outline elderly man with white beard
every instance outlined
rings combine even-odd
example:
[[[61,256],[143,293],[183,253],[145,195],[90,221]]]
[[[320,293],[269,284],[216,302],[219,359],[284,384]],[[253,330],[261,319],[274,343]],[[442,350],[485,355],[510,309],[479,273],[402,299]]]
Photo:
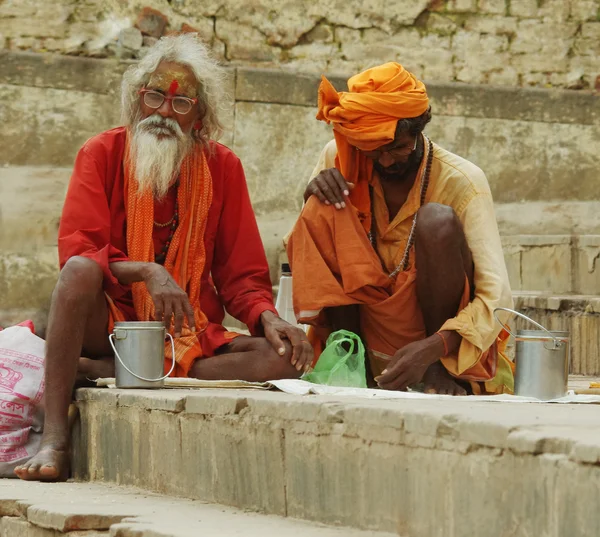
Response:
[[[107,336],[116,321],[163,321],[175,339],[175,358],[167,345],[165,369],[175,360],[175,376],[205,379],[236,379],[255,381],[297,377],[312,364],[313,352],[304,332],[279,318],[273,304],[268,266],[239,159],[226,147],[213,141],[221,128],[216,114],[223,86],[223,71],[196,37],[190,34],[162,38],[137,65],[132,66],[124,75],[122,87],[122,113],[124,126],[104,132],[87,141],[77,156],[60,223],[58,247],[61,271],[52,299],[46,342],[45,421],[42,443],[37,455],[14,471],[22,479],[52,481],[68,478],[68,411],[74,386],[93,378],[114,376],[114,360]],[[251,337],[228,331],[223,327],[224,309],[249,327]]]

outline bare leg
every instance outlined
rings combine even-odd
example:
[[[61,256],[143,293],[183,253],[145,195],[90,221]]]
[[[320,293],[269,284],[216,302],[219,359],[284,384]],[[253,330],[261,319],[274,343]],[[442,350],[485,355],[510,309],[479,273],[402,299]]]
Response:
[[[434,335],[448,319],[455,317],[459,309],[465,286],[465,274],[473,290],[473,259],[465,237],[461,223],[451,207],[433,203],[423,205],[419,211],[415,243],[417,274],[417,290],[419,303],[422,311],[428,336]],[[451,377],[439,360],[429,368],[424,378],[425,391],[462,395],[467,392]]]
[[[46,344],[45,397],[45,417],[44,430],[40,450],[31,460],[14,470],[21,479],[53,481],[67,479],[69,470],[68,451],[69,435],[68,412],[82,348],[91,356],[107,356],[112,354],[107,338],[108,328],[108,310],[102,291],[103,274],[99,266],[93,261],[80,257],[74,257],[67,262],[60,275],[52,297]]]
[[[292,352],[291,346],[286,341],[286,353],[282,356],[278,355],[265,338],[240,336],[221,349],[218,355],[212,357],[196,360],[189,373],[190,377],[208,380],[243,380],[251,382],[263,382],[285,378],[297,378],[302,374],[290,363]]]

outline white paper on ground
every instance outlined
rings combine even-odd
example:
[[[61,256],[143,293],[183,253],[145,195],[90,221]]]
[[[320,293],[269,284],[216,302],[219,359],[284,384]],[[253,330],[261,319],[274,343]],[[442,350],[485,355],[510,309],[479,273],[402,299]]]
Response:
[[[450,398],[454,401],[476,401],[522,403],[577,403],[600,404],[600,396],[594,395],[577,395],[571,392],[565,397],[549,401],[542,401],[538,399],[505,394],[489,396],[471,396],[457,397],[448,395],[428,394],[417,392],[404,392],[359,388],[348,388],[319,385],[296,379],[270,380],[270,384],[284,392],[297,395],[322,395],[347,396],[377,399],[399,399],[446,400]]]

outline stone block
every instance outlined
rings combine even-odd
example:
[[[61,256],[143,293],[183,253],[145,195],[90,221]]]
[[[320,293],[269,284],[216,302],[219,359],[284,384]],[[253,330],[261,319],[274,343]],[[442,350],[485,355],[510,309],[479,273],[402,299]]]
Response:
[[[279,56],[279,49],[269,46],[266,41],[266,36],[251,26],[217,18],[215,29],[215,36],[227,45],[227,56],[229,60],[265,61],[275,61]]]
[[[132,406],[144,408],[148,410],[158,410],[168,412],[178,413],[185,410],[187,391],[173,390],[163,391],[157,396],[153,390],[135,390],[132,394],[132,390],[117,390],[118,402],[118,406],[123,407],[128,407]]]
[[[334,40],[334,27],[327,24],[321,23],[317,25],[304,36],[304,39],[309,43],[332,43]]]
[[[163,34],[169,22],[168,17],[159,11],[149,7],[144,7],[140,13],[135,26],[140,30],[142,34],[156,38],[160,38]]]
[[[477,0],[449,0],[446,5],[447,11],[452,12],[460,13],[469,12],[473,13],[477,12]]]
[[[510,2],[509,9],[509,15],[521,18],[531,18],[537,16],[538,4],[538,0],[520,0],[516,2]]]
[[[575,292],[583,294],[594,295],[600,295],[600,236],[596,235],[583,235],[577,239],[575,257],[576,266],[575,271],[576,282],[575,283]]]
[[[119,124],[119,112],[115,97],[90,93],[81,93],[72,91],[13,86],[2,84],[0,88],[0,99],[12,102],[11,108],[3,108],[0,112],[3,128],[0,134],[0,162],[19,165],[32,165],[71,166],[77,152],[86,140],[97,133]]]
[[[228,393],[219,393],[215,395],[213,391],[200,392],[188,394],[185,403],[185,410],[186,414],[197,414],[215,416],[224,416],[232,414],[239,414],[240,411],[248,405],[243,393],[238,392]]]
[[[511,3],[504,0],[479,0],[478,7],[478,11],[483,12],[481,13],[498,14],[503,15],[507,13],[508,5]]]
[[[514,240],[514,237],[510,237],[502,236],[501,238],[506,266],[509,277],[510,285],[512,290],[518,290],[522,289],[521,266],[521,258],[522,248],[519,242]]]
[[[43,309],[47,308],[58,274],[57,252],[55,248],[50,248],[24,254],[13,252],[3,252],[0,256],[0,272],[2,279],[0,286],[0,303],[3,310],[34,309]]]
[[[459,26],[453,18],[445,14],[431,12],[427,20],[427,30],[442,35],[451,35],[455,33]]]
[[[466,19],[464,27],[466,31],[484,34],[515,36],[517,30],[517,19],[514,17],[510,17],[499,15],[495,15],[493,16],[473,16]]]
[[[320,81],[318,76],[292,73],[272,70],[256,69],[240,67],[237,72],[235,91],[235,100],[263,103],[286,104],[309,106],[316,106],[318,88]]]
[[[573,20],[580,21],[596,21],[597,19],[599,6],[597,0],[571,0],[571,10],[570,15]]]
[[[132,51],[139,51],[142,46],[143,42],[143,38],[142,34],[139,29],[135,28],[126,28],[121,31],[119,35],[118,41],[118,45],[123,48]]]
[[[512,65],[522,72],[532,71],[545,72],[562,71],[566,70],[568,52],[572,48],[577,27],[576,23],[566,22],[543,22],[537,20],[519,20],[515,37],[511,43],[510,50],[513,55]],[[547,39],[548,35],[553,35],[553,39]]]
[[[582,24],[581,29],[581,33],[576,36],[574,46],[575,55],[591,56],[595,58],[600,54],[600,22],[591,22]]]
[[[323,148],[332,136],[329,127],[323,123],[314,120],[315,109],[308,107],[238,102],[236,106],[236,129],[233,149],[243,162],[254,209],[258,215],[273,211],[298,211],[301,206],[301,194]],[[291,128],[292,125],[306,125],[302,130]],[[279,170],[277,174],[272,174],[271,170]],[[278,135],[285,131],[285,136]]]
[[[108,530],[112,524],[118,523],[124,518],[135,515],[131,508],[123,508],[118,505],[104,505],[97,503],[90,505],[72,503],[55,505],[51,504],[40,504],[31,506],[27,511],[27,519],[33,525],[62,532],[66,532],[86,530]]]
[[[524,248],[521,259],[522,284],[524,289],[535,291],[553,291],[557,293],[567,293],[572,291],[572,285],[573,277],[571,269],[571,261],[572,257],[570,237],[541,237],[535,237],[536,244],[528,240],[523,243]]]

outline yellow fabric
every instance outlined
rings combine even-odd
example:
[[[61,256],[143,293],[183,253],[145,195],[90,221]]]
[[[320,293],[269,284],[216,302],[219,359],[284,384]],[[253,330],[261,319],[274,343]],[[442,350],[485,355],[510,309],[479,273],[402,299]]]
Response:
[[[496,307],[512,308],[513,302],[489,185],[483,171],[468,161],[433,144],[433,156],[429,187],[425,201],[443,204],[453,208],[462,224],[475,263],[475,297],[458,315],[445,323],[441,330],[456,330],[463,338],[458,355],[444,360],[444,366],[457,377],[472,368],[481,358],[482,354],[494,344],[501,331],[500,325],[494,320],[493,311]],[[390,222],[382,190],[378,181],[374,180],[374,207],[377,230],[378,251],[389,272],[396,267],[403,253],[412,223],[412,218],[418,209],[420,182],[416,181],[404,205],[394,219]],[[333,139],[323,150],[310,180],[322,170],[335,167],[335,160],[337,153],[336,143]],[[414,266],[414,250],[409,261],[409,269]],[[506,320],[506,316],[500,314],[501,319]]]

